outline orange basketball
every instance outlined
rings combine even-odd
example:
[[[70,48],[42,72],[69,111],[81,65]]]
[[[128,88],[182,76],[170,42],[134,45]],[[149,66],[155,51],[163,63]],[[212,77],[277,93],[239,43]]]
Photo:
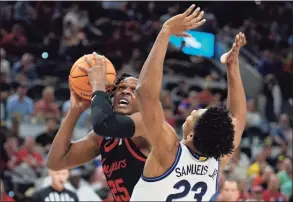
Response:
[[[89,60],[95,64],[97,63],[93,54],[91,54],[82,57],[77,60],[73,65],[70,72],[69,79],[69,80],[71,84],[71,88],[81,97],[88,100],[91,100],[92,90],[92,88],[89,83],[88,79],[88,75],[79,68],[78,65],[79,65],[86,68],[91,68],[85,60],[85,57],[87,56]],[[116,72],[114,67],[112,63],[106,58],[107,75],[107,79],[110,85],[113,85],[116,78]]]

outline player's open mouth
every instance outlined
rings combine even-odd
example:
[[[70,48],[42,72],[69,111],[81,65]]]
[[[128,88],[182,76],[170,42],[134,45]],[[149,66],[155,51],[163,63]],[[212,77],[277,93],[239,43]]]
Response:
[[[124,99],[120,99],[118,103],[119,107],[124,107],[128,106],[129,102],[129,101],[123,98]]]

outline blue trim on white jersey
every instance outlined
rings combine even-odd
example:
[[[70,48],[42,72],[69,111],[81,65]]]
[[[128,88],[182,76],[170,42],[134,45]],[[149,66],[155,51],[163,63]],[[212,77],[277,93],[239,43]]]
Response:
[[[194,158],[200,161],[205,161],[209,158],[203,156],[196,152],[191,150],[188,146],[185,145]],[[205,158],[205,160],[200,160],[200,158]]]
[[[171,174],[176,167],[179,161],[182,151],[181,144],[179,143],[177,154],[175,160],[168,170],[163,174],[157,177],[153,177],[151,178],[143,176],[143,175],[141,176],[142,180],[146,181],[147,182],[156,182],[161,180],[165,178]]]

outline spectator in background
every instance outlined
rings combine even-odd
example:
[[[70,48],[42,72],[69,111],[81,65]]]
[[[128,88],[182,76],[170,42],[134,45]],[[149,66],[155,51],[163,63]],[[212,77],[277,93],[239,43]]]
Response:
[[[267,166],[268,166],[268,162],[267,164],[266,159],[268,158],[268,154],[269,155],[267,151],[264,150],[262,151],[257,155],[256,160],[252,163],[248,169],[248,174],[250,177],[254,177],[259,175],[261,174],[261,170]]]
[[[28,80],[30,85],[31,84],[38,78],[35,62],[34,61],[34,57],[30,54],[29,53],[25,53],[22,57],[21,60],[15,63],[14,64],[12,70],[12,79],[15,80],[19,80],[23,78],[21,77],[26,77]]]
[[[213,96],[210,90],[211,89],[205,88],[207,89],[203,89],[199,94],[199,102],[200,108],[205,108],[209,106],[209,105],[213,100]]]
[[[262,127],[263,121],[263,119],[261,115],[256,109],[255,105],[255,101],[253,99],[249,99],[247,102],[247,110],[246,127],[248,128],[255,127],[259,129],[263,128]]]
[[[79,201],[77,195],[73,192],[65,188],[65,184],[68,179],[69,175],[69,171],[67,170],[55,171],[49,170],[49,174],[51,178],[52,183],[51,186],[47,187],[36,192],[34,194],[32,197],[33,202],[55,201],[71,201],[77,202]]]
[[[164,112],[165,118],[168,124],[169,124],[174,128],[176,128],[176,119],[175,119],[172,107],[167,105],[168,106],[163,106],[163,110]]]
[[[250,163],[250,161],[246,154],[240,151],[240,148],[237,148],[234,153],[231,159],[227,165],[225,167],[225,171],[228,171],[231,178],[237,180],[237,181],[244,180],[247,178],[247,171],[249,167]]]
[[[27,44],[27,38],[24,31],[23,27],[19,24],[14,24],[10,33],[5,33],[2,40],[2,44],[9,44],[18,46],[22,46]]]
[[[271,74],[268,74],[264,79],[264,94],[266,98],[266,103],[265,112],[266,118],[267,118],[269,122],[275,122],[277,121],[277,117],[279,116],[281,112],[282,102],[282,96],[280,87],[275,76]]]
[[[0,61],[1,73],[4,72],[8,75],[10,74],[10,71],[11,67],[10,63],[6,58],[6,51],[2,48],[0,48]]]
[[[1,85],[0,93],[1,107],[5,108],[1,112],[2,115],[3,113],[3,118],[1,115],[1,120],[3,120],[7,118],[7,113],[5,107],[6,109],[6,103],[7,99],[9,96],[11,92],[11,86],[9,82],[8,83],[9,78],[8,74],[9,70],[1,67],[0,78],[0,87]]]
[[[9,69],[1,66],[0,79],[0,87],[1,85],[0,91],[1,109],[1,120],[3,120],[7,118],[7,110],[6,112],[7,98],[10,96],[11,92],[11,84],[9,82]],[[2,109],[3,107],[3,111]]]
[[[5,167],[6,170],[13,170],[15,168],[17,161],[16,155],[19,150],[19,142],[17,138],[15,137],[7,137],[7,138],[4,145],[3,146],[4,151],[3,156],[7,155],[7,158],[5,164],[6,164]],[[2,157],[2,152],[1,155]]]
[[[175,15],[177,12],[178,14],[179,9],[179,5],[178,3],[170,7],[168,7],[168,12],[160,17],[160,20],[162,24],[168,19]]]
[[[262,199],[265,201],[287,201],[287,198],[279,191],[280,187],[279,181],[276,175],[271,175],[269,180],[268,187],[263,193],[262,195]]]
[[[238,183],[236,184],[238,184],[239,196],[237,201],[245,201],[245,200],[250,198],[249,189],[249,183],[246,177],[245,179],[237,180]]]
[[[239,191],[237,182],[232,180],[229,180],[225,181],[221,190],[220,191],[220,195],[217,201],[237,201],[237,200],[239,197]]]
[[[179,113],[182,117],[184,119],[193,111],[191,110],[196,110],[200,108],[199,101],[199,96],[197,92],[195,91],[191,91],[188,96],[189,97],[181,101],[178,107],[178,111]]]
[[[79,200],[82,201],[102,201],[100,197],[96,194],[88,182],[81,178],[81,170],[77,168],[72,170],[71,169],[69,180],[73,192],[77,194]]]
[[[187,97],[188,95],[188,89],[186,85],[184,80],[180,81],[178,86],[173,89],[172,89],[171,93],[172,101],[175,102],[181,101]]]
[[[286,158],[284,161],[283,159],[281,171],[278,172],[277,176],[280,182],[280,184],[281,192],[288,198],[290,198],[292,195],[292,171],[293,173],[292,166],[292,161],[290,158]]]
[[[3,202],[1,201],[6,202],[14,202],[14,199],[12,198],[6,193],[4,185],[1,179],[0,180],[0,201]]]
[[[54,139],[54,138],[58,131],[58,122],[57,118],[53,117],[48,117],[46,120],[46,131],[38,135],[37,135],[36,139],[36,143],[43,148],[45,152],[49,152],[50,147]]]
[[[255,177],[252,182],[252,186],[261,186],[263,190],[264,189],[267,189],[270,176],[274,174],[274,170],[271,167],[267,166],[262,166],[260,170],[260,174]]]
[[[18,118],[22,121],[27,118],[28,118],[32,115],[33,111],[33,103],[32,99],[26,96],[27,92],[27,86],[25,83],[21,83],[17,89],[17,93],[8,97],[7,104],[7,115],[8,119],[12,118],[13,116],[20,117]]]
[[[36,15],[34,8],[29,4],[29,2],[22,1],[18,1],[14,6],[14,18],[15,20],[23,22],[27,24],[31,24],[31,20],[35,19]]]
[[[291,147],[292,149],[292,139],[293,133],[292,129],[290,125],[289,118],[287,114],[282,114],[279,119],[279,121],[278,125],[274,128],[272,130],[271,134],[275,143],[278,145],[284,145],[288,143],[290,146],[289,150]],[[289,152],[292,151],[291,149]]]
[[[66,54],[74,54],[74,56],[78,54],[80,52],[76,52],[78,47],[82,47],[87,45],[88,43],[86,35],[83,31],[82,29],[85,25],[87,20],[85,18],[88,16],[85,16],[82,18],[80,9],[79,8],[75,3],[73,6],[71,6],[68,12],[64,18],[63,21],[63,38],[61,42],[61,53]]]
[[[54,96],[55,91],[53,87],[49,86],[48,86],[43,90],[42,95],[42,99],[41,99],[35,103],[35,109],[34,113],[37,118],[40,119],[44,119],[51,116],[56,118],[60,117],[60,111],[58,106],[56,103],[55,98],[55,94]]]
[[[171,96],[170,91],[166,90],[163,90],[160,95],[160,100],[163,106],[167,106],[173,108],[173,103],[171,99]]]
[[[1,109],[0,107],[1,113],[1,124],[3,120],[4,122],[5,118],[5,110],[4,105],[1,101],[0,105]],[[1,100],[2,100],[2,99],[1,98]]]
[[[84,111],[81,115],[76,125],[76,126],[81,127],[87,127],[88,123],[88,120],[90,116],[90,110],[88,109]],[[64,118],[67,114],[69,110],[70,106],[70,100],[67,100],[69,101],[64,102],[62,106],[62,117]]]
[[[27,164],[29,167],[37,171],[40,168],[44,167],[45,163],[43,158],[41,154],[37,152],[36,151],[35,139],[32,137],[27,137],[23,145],[19,151],[16,154],[17,161],[16,164],[19,165],[23,163]]]
[[[282,71],[283,71],[282,66],[282,61],[277,58],[275,53],[274,53],[270,50],[266,49],[263,53],[260,63],[259,67],[258,68],[259,72],[264,76],[268,75],[269,74],[274,74],[275,76],[279,76]]]
[[[210,106],[215,106],[213,107],[220,106],[224,106],[221,101],[221,97],[222,97],[220,93],[215,93],[213,96],[213,97],[209,105]]]
[[[251,191],[251,195],[250,197],[251,201],[264,201],[262,200],[262,196],[263,188],[261,186],[257,185],[253,186],[252,185]]]

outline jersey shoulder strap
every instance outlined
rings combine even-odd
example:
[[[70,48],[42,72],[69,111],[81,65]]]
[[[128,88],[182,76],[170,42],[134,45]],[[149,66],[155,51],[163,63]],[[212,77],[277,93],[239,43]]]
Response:
[[[143,161],[141,162],[145,162],[147,158],[140,150],[131,139],[132,138],[126,138],[122,140],[124,141],[127,148],[131,155],[138,160]]]

